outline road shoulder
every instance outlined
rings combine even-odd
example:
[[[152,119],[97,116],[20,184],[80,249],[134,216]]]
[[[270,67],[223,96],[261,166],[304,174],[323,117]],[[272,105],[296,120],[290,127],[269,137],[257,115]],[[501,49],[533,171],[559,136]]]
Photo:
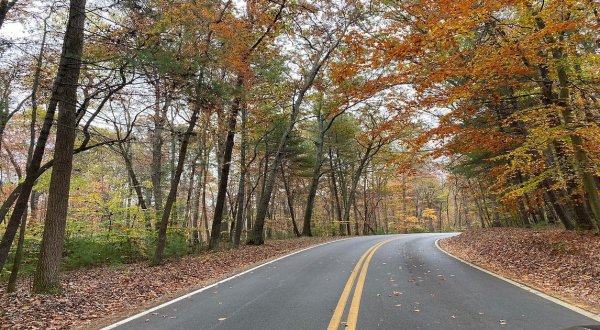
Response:
[[[348,238],[333,239],[320,243],[291,251],[290,253],[266,259],[260,261],[237,269],[221,277],[212,279],[196,286],[187,288],[174,294],[165,296],[149,304],[142,306],[130,311],[112,316],[101,320],[97,320],[91,329],[97,329],[110,330],[137,318],[174,303],[190,297],[241,276],[278,261],[314,248],[343,240]],[[90,329],[89,325],[87,326],[82,325],[78,328],[85,329]]]
[[[73,328],[98,329],[143,311],[250,269],[298,251],[339,240],[335,238],[325,238],[298,238],[265,242],[265,246],[244,246],[238,249],[231,249],[212,252],[205,252],[176,259],[155,267],[148,267],[147,263],[128,264],[117,268],[109,266],[75,270],[63,275],[63,290],[60,294],[51,296],[41,296],[30,292],[27,277],[20,282],[17,293],[5,293],[5,287],[0,287],[0,305],[8,308],[0,308],[0,324],[10,327],[41,328]]]
[[[540,288],[531,283],[526,283],[512,276],[495,272],[489,268],[481,264],[478,265],[466,260],[465,255],[454,250],[448,248],[447,238],[443,239],[437,239],[435,242],[436,247],[445,254],[463,263],[513,285],[538,296],[585,316],[597,322],[600,322],[600,314],[596,314],[591,310],[587,310],[581,307],[583,307],[593,308],[584,304],[578,304],[580,307],[575,305],[570,302],[551,295],[547,292],[543,292],[539,290]]]

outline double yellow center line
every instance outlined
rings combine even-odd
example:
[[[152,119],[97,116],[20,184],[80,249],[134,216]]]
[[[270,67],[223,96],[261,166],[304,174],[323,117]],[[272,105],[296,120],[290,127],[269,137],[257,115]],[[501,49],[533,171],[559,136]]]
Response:
[[[338,330],[351,292],[354,286],[354,291],[346,323],[346,329],[351,330],[356,329],[359,307],[368,268],[370,261],[377,250],[385,244],[399,238],[393,238],[377,243],[368,250],[361,256],[348,279],[329,324],[327,330]],[[358,276],[358,281],[355,280]]]

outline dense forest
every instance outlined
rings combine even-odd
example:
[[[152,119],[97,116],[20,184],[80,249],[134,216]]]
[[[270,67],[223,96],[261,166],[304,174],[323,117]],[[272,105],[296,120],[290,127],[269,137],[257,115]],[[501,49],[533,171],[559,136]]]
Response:
[[[291,0],[119,0],[0,0],[0,278],[14,288],[18,273],[33,275],[34,292],[58,292],[60,271],[86,266],[147,260],[150,264],[202,250],[264,244],[264,240],[300,236],[329,236],[461,230],[474,227],[515,226],[532,227],[551,226],[574,230],[600,230],[600,10],[596,0],[515,0],[493,1],[463,0],[329,0],[313,1]]]

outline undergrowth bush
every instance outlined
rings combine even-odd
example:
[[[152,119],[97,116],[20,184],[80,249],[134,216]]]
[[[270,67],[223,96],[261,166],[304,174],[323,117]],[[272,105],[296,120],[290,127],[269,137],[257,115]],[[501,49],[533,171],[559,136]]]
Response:
[[[408,233],[427,233],[428,231],[427,229],[423,227],[419,227],[413,226],[408,228]]]
[[[156,246],[156,232],[133,228],[106,233],[94,234],[76,227],[70,227],[67,232],[63,253],[62,270],[68,270],[105,265],[117,266],[147,260],[151,257]],[[167,242],[164,253],[165,258],[176,258],[204,250],[202,245],[191,246],[189,239],[189,234],[185,229],[168,229]],[[41,239],[41,231],[36,228],[29,228],[24,241],[23,257],[19,275],[26,276],[35,273]],[[5,281],[11,273],[16,245],[15,241],[5,267],[0,275],[0,280]]]

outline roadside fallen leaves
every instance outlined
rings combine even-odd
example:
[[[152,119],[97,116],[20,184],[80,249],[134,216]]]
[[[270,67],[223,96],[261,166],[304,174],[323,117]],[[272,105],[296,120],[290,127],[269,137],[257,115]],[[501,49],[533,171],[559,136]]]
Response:
[[[467,231],[459,235],[441,241],[441,246],[449,252],[463,259],[524,284],[588,310],[594,313],[600,313],[600,237],[588,232],[581,232],[558,230],[541,230],[510,228],[492,228]]]
[[[63,274],[63,292],[59,295],[39,295],[31,293],[29,289],[31,278],[20,281],[17,292],[8,294],[4,284],[0,287],[0,329],[56,328],[61,329],[79,326],[86,328],[92,328],[98,324],[98,319],[132,310],[179,293],[183,294],[191,289],[219,279],[263,261],[283,255],[296,250],[330,240],[332,238],[297,238],[293,239],[268,241],[262,246],[244,246],[237,250],[231,249],[188,256],[156,267],[150,267],[145,263],[132,264],[118,269],[107,267],[77,270]]]

